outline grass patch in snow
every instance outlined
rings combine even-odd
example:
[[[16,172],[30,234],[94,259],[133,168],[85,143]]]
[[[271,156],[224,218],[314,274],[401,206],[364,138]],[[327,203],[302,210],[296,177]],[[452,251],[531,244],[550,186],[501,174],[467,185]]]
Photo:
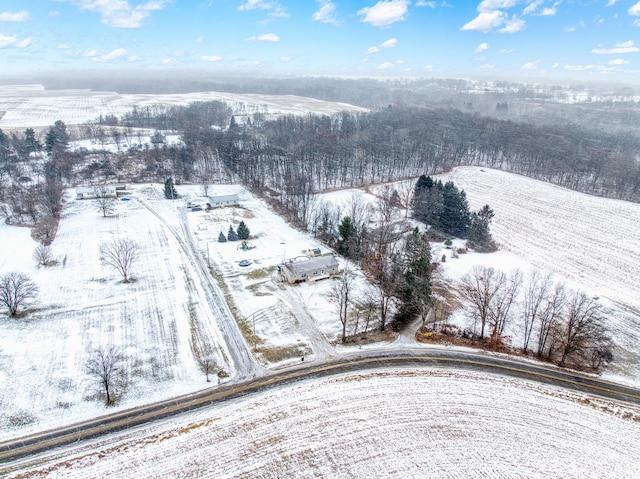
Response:
[[[268,347],[256,348],[255,352],[261,355],[267,362],[275,363],[289,359],[302,357],[312,352],[307,348],[303,346],[295,346],[281,347]]]
[[[248,278],[253,280],[260,279],[268,278],[275,269],[275,266],[271,266],[267,268],[261,268],[250,271],[247,275]]]

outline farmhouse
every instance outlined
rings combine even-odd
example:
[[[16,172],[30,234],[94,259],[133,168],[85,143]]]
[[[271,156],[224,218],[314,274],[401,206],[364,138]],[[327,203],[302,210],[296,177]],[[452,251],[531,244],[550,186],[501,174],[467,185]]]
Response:
[[[111,197],[115,198],[117,195],[116,191],[117,187],[114,185],[100,185],[98,186],[84,187],[80,187],[76,188],[76,199],[80,200],[83,199],[94,199],[98,197]]]
[[[328,278],[330,275],[339,273],[339,265],[335,257],[331,256],[321,256],[302,261],[289,261],[284,263],[279,266],[280,273],[291,285],[303,281],[313,281]]]
[[[224,195],[212,196],[208,198],[207,204],[212,208],[222,207],[229,206],[239,206],[239,199],[237,194],[230,194],[228,195]]]

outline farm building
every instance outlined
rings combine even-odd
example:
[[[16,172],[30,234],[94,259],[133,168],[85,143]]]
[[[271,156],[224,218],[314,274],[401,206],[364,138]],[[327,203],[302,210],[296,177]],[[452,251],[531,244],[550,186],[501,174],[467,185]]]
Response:
[[[97,185],[99,186],[84,187],[80,187],[76,188],[76,199],[80,200],[83,199],[94,199],[100,196],[103,197],[111,197],[116,198],[117,194],[116,192],[117,188],[115,185]]]
[[[280,274],[291,284],[306,281],[313,281],[328,278],[330,275],[339,273],[339,264],[334,256],[320,256],[302,261],[289,261],[284,263],[279,266]]]
[[[228,195],[224,195],[212,196],[208,198],[207,204],[212,208],[222,207],[229,206],[239,206],[239,199],[237,194],[230,194]]]

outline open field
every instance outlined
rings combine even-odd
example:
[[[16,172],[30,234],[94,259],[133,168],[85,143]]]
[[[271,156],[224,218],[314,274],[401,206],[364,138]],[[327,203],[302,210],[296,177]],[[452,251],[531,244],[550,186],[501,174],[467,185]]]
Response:
[[[616,359],[608,373],[618,375],[614,379],[640,381],[640,273],[640,204],[591,196],[502,171],[472,167],[462,167],[440,177],[444,181],[452,180],[460,188],[465,190],[473,211],[488,203],[496,213],[491,228],[500,250],[497,254],[464,256],[457,260],[447,262],[445,270],[452,277],[458,277],[471,268],[470,264],[476,262],[492,266],[527,269],[533,267],[554,273],[555,279],[565,283],[570,287],[600,298],[607,315],[607,324],[614,338]]]
[[[87,90],[46,90],[40,84],[15,86],[0,85],[0,128],[21,128],[50,126],[57,120],[61,120],[70,125],[80,124],[96,120],[101,115],[114,115],[119,116],[135,107],[139,109],[156,106],[169,107],[204,101],[219,101],[226,102],[236,115],[246,115],[256,113],[262,113],[266,115],[323,113],[330,114],[344,110],[355,111],[366,111],[365,109],[342,103],[330,102],[304,97],[285,95],[240,94],[217,92],[207,92],[180,94],[121,94],[113,92],[98,92]]]
[[[141,478],[174,477],[226,478],[231,477],[371,477],[436,478],[501,477],[626,478],[635,477],[640,456],[636,446],[640,431],[640,410],[631,406],[537,384],[487,374],[437,370],[390,369],[311,380],[251,396],[75,447],[56,459],[36,459],[37,466],[16,468],[7,477],[62,477]]]

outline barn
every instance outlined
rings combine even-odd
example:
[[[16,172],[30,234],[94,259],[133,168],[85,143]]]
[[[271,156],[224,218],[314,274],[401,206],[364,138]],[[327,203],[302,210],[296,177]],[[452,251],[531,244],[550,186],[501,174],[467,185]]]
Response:
[[[99,186],[83,187],[76,187],[76,199],[80,200],[83,199],[94,199],[98,197],[111,197],[116,198],[117,194],[117,187],[114,185],[97,185]]]
[[[284,279],[291,284],[307,281],[311,282],[317,280],[328,278],[333,274],[339,273],[339,265],[334,255],[329,256],[321,256],[308,259],[301,261],[289,261],[282,264],[279,267],[280,272]]]

